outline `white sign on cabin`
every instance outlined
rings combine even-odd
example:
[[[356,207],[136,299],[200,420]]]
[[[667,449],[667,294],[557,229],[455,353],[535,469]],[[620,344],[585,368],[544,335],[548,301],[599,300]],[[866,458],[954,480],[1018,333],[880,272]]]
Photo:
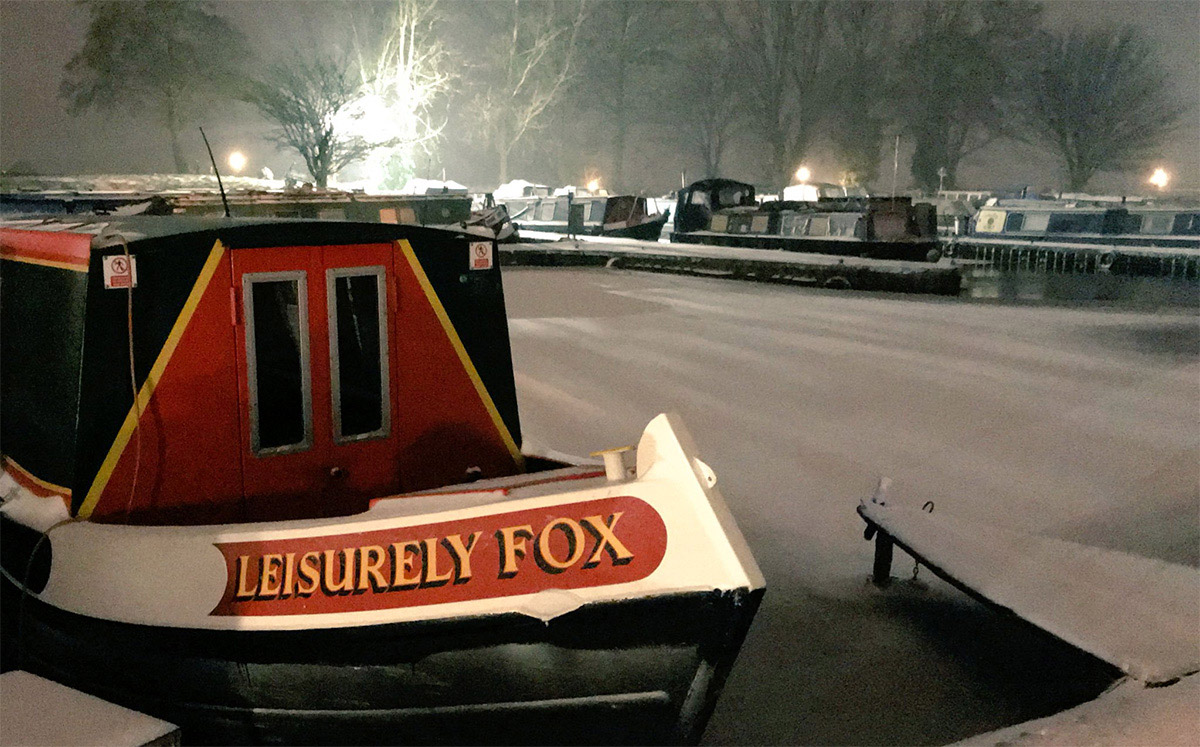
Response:
[[[122,254],[103,257],[103,263],[104,285],[106,289],[119,289],[132,288],[137,286],[136,258]]]
[[[470,266],[472,270],[487,270],[492,268],[493,264],[493,254],[491,242],[470,242]]]

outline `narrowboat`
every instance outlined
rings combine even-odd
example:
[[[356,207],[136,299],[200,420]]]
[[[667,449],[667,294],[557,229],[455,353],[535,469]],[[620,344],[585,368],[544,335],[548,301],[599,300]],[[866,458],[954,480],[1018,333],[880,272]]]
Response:
[[[661,414],[646,427],[635,446],[602,451],[604,464],[523,450],[497,245],[462,232],[377,223],[135,216],[0,222],[0,393],[3,397],[0,529],[4,668],[23,669],[181,726],[185,742],[209,743],[654,743],[698,741],[764,592],[763,579],[706,465],[677,417]]]
[[[1120,246],[1200,249],[1200,209],[1193,207],[1141,204],[1116,205],[1072,200],[992,199],[978,211],[971,224],[971,235],[979,239],[1006,241],[1078,243]]]
[[[553,196],[497,197],[519,230],[616,237],[650,241],[657,241],[670,214],[670,209],[660,209],[655,199],[631,195],[586,194],[578,192]]]
[[[937,262],[941,255],[937,237],[936,212],[931,204],[913,204],[910,197],[887,198],[854,196],[832,197],[821,196],[814,201],[786,200],[758,203],[753,185],[728,179],[705,179],[693,183],[679,192],[675,213],[675,226],[670,238],[673,242],[770,249],[874,258]]]
[[[453,226],[470,220],[472,203],[470,196],[464,193],[426,194],[369,194],[332,189],[299,189],[230,191],[225,197],[212,190],[185,190],[154,192],[0,192],[0,215],[15,217],[22,215],[58,214],[93,215],[126,214],[224,216],[226,203],[236,217],[266,217],[396,223],[438,226]]]

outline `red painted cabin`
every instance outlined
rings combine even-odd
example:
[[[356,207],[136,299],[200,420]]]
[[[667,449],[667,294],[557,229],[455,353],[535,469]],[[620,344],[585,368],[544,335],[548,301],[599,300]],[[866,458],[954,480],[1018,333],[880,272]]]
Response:
[[[371,498],[524,470],[502,285],[494,243],[452,232],[404,225],[163,217],[63,219],[0,223],[3,292],[0,301],[0,383],[4,468],[33,491],[67,496],[72,515],[113,523],[200,524],[342,515],[363,511]],[[128,287],[128,263],[136,268],[135,287]]]

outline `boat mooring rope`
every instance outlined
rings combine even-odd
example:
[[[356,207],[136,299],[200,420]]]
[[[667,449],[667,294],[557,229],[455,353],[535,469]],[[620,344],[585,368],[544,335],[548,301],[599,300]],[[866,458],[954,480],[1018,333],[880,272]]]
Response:
[[[130,269],[130,281],[126,287],[127,293],[127,324],[130,382],[133,400],[135,451],[135,461],[132,481],[125,510],[126,521],[129,520],[132,510],[132,505],[136,491],[140,469],[140,465],[142,454],[142,442],[140,428],[141,409],[139,400],[135,369],[135,360],[133,330],[133,297],[132,292],[136,275],[132,261],[127,240],[122,234],[118,233],[114,236],[121,244],[127,264]]]

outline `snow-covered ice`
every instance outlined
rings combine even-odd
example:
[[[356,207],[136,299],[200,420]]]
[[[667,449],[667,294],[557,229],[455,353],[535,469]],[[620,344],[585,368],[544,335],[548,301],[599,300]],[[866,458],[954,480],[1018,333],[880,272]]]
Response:
[[[869,585],[872,551],[854,509],[882,474],[894,478],[893,495],[912,505],[934,500],[937,512],[1185,565],[1200,565],[1200,325],[1195,308],[1136,311],[1114,308],[982,303],[961,299],[865,294],[614,271],[505,268],[505,281],[524,434],[569,454],[625,444],[660,410],[678,410],[708,462],[767,579],[767,596],[705,734],[706,744],[947,743],[1051,714],[1096,698],[1120,676],[1120,671],[1015,619],[996,614],[925,572],[911,582],[911,560],[897,551],[894,587],[882,592]]]

